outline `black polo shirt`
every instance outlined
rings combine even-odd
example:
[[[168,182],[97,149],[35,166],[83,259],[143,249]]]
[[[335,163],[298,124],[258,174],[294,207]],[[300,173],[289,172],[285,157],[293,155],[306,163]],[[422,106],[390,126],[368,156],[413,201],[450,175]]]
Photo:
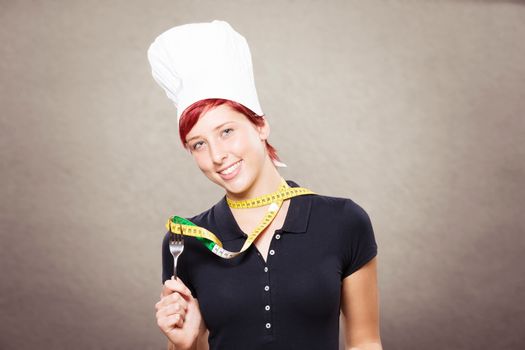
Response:
[[[369,217],[364,209],[350,199],[313,194],[292,197],[282,229],[274,231],[266,263],[254,244],[242,254],[232,259],[222,259],[211,252],[193,237],[185,237],[185,249],[178,261],[177,274],[198,300],[204,321],[209,331],[209,349],[244,350],[268,349],[277,350],[303,349],[338,350],[341,285],[343,279],[361,267],[377,255],[377,246]],[[197,225],[208,229],[221,240],[225,249],[239,252],[247,236],[236,223],[225,196],[209,210],[188,219]],[[173,275],[173,259],[168,248],[168,233],[163,240],[163,282]],[[286,180],[291,187],[299,187],[295,182]]]

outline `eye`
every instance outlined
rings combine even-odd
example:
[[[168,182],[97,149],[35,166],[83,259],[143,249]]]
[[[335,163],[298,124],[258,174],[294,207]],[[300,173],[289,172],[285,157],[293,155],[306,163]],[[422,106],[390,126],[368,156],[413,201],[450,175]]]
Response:
[[[227,128],[223,130],[223,133],[227,134],[226,135],[230,134],[233,130],[232,128]],[[231,132],[226,132],[229,131]]]
[[[195,150],[197,150],[203,142],[201,141],[199,141],[197,142],[192,145],[192,149]]]

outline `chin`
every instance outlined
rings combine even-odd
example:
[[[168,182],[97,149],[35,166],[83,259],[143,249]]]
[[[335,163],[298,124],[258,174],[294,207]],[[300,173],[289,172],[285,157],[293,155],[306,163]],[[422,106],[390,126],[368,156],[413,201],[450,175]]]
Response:
[[[236,178],[229,181],[225,181],[221,179],[220,180],[219,179],[220,183],[219,185],[225,189],[226,191],[234,194],[238,194],[243,193],[248,190],[250,186],[250,182],[249,179],[247,179],[241,176],[241,177]]]
[[[222,179],[221,175],[215,172],[202,171],[208,179],[222,188],[227,192],[235,194],[240,194],[248,191],[255,181],[255,176],[252,172],[249,166],[243,163],[243,168],[239,174],[235,178],[228,180]]]

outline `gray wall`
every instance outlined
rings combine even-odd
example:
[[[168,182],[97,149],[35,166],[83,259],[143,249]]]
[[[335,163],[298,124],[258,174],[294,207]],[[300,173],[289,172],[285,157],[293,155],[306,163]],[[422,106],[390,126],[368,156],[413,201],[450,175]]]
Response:
[[[371,217],[379,247],[379,276],[382,341],[385,349],[524,349],[525,285],[521,264],[525,245],[524,195],[525,135],[525,7],[521,1],[139,1],[0,1],[0,126],[0,216],[2,281],[0,287],[0,349],[162,349],[166,340],[156,326],[154,306],[161,288],[160,245],[168,215],[194,215],[215,203],[224,193],[201,174],[177,139],[175,109],[152,78],[145,51],[153,39],[166,29],[183,23],[224,19],[245,36],[251,46],[260,101],[272,125],[271,140],[288,166],[281,175],[321,194],[350,197],[364,207]]]

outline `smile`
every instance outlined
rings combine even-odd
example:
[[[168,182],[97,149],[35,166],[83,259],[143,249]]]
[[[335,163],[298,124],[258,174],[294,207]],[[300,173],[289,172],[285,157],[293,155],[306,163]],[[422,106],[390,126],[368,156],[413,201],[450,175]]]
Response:
[[[243,160],[240,160],[224,170],[219,172],[221,174],[226,175],[230,174],[237,169],[240,165],[242,161]]]

